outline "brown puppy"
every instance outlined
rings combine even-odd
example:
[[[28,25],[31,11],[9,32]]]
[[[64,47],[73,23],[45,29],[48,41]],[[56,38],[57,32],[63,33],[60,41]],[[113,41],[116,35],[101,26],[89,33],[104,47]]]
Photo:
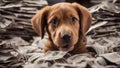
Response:
[[[49,37],[46,43],[44,50],[45,52],[50,51],[60,50],[61,51],[69,51],[69,53],[74,54],[84,53],[88,51],[87,50],[84,43],[83,42],[85,39],[86,34],[85,34],[89,28],[91,24],[91,17],[92,19],[91,15],[86,8],[76,3],[60,3],[56,4],[52,6],[47,6],[42,9],[36,13],[35,17],[34,15],[31,21],[34,29],[41,37],[42,38],[43,38],[45,33],[47,32],[47,33]]]

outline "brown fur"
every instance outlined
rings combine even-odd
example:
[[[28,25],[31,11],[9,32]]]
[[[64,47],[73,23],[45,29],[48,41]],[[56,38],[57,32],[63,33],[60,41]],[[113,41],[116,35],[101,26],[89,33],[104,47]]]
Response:
[[[47,51],[51,51],[60,50],[69,51],[69,53],[73,54],[77,54],[87,52],[87,50],[84,43],[86,35],[85,33],[86,33],[89,28],[91,24],[91,17],[92,19],[91,15],[86,8],[76,3],[60,3],[56,4],[52,6],[47,6],[42,9],[36,13],[35,17],[34,15],[31,21],[34,29],[41,37],[42,38],[43,38],[46,31],[49,37],[45,45],[44,51],[47,52]],[[64,42],[61,38],[61,36],[65,33],[69,33],[71,36],[69,43]],[[54,25],[50,22],[53,21],[54,18],[57,22],[57,23],[58,24]],[[74,16],[76,19],[75,23],[72,23],[71,20]],[[70,45],[66,48],[60,48],[65,44]]]

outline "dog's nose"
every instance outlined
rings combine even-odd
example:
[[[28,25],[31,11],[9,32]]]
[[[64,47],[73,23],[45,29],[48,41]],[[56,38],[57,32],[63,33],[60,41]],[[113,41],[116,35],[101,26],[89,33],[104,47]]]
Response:
[[[68,33],[65,33],[62,37],[63,41],[68,42],[70,41],[71,37],[72,36]]]

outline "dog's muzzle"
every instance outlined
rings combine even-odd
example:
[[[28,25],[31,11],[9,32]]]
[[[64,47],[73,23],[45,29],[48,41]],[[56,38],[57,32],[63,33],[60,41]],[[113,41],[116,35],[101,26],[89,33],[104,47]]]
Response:
[[[72,50],[73,47],[71,45],[72,38],[72,34],[68,32],[61,34],[60,38],[61,36],[61,41],[64,43],[58,48],[62,51],[68,51]]]
[[[63,34],[62,34],[61,38],[64,43],[69,43],[71,39],[71,37],[72,37],[70,33],[65,33]]]

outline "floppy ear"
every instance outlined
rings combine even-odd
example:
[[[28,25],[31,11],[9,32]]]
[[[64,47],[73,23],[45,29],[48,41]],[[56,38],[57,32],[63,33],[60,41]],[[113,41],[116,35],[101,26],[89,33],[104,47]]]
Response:
[[[76,3],[72,3],[72,4],[75,8],[77,11],[80,18],[80,30],[81,30],[83,35],[87,34],[86,33],[90,27],[92,21],[92,17],[87,8],[86,8],[81,5]]]
[[[31,21],[33,28],[35,31],[35,32],[39,34],[41,38],[43,38],[45,33],[45,28],[47,24],[47,17],[49,10],[49,8],[51,7],[47,6],[45,7],[40,10],[32,17]]]

